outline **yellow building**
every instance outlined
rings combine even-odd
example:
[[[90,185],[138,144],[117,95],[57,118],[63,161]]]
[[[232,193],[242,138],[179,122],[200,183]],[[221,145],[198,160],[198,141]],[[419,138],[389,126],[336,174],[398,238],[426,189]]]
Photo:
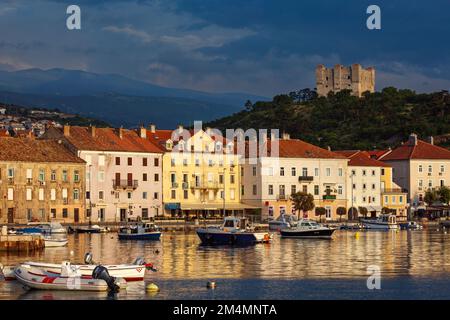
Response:
[[[254,209],[254,207],[242,204],[240,194],[241,176],[239,162],[239,157],[235,154],[233,142],[228,142],[221,136],[210,130],[187,130],[180,126],[175,130],[158,130],[152,125],[147,133],[147,137],[164,150],[163,161],[163,192],[164,214],[171,216],[217,216],[242,213],[246,209]]]
[[[406,219],[408,206],[407,199],[407,192],[404,190],[393,181],[392,168],[393,167],[387,166],[382,169],[381,180],[381,203],[383,208],[387,208],[391,210],[391,212],[398,216],[398,217]]]

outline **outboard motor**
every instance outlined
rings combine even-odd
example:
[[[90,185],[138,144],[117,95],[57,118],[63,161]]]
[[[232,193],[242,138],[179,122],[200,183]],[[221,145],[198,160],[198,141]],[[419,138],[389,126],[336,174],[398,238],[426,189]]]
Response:
[[[84,260],[85,264],[91,265],[94,264],[93,257],[91,253],[89,252],[88,251],[85,255]]]
[[[145,261],[143,257],[137,257],[133,263],[135,265],[145,265]]]
[[[115,278],[109,275],[109,273],[106,267],[99,265],[98,264],[93,271],[92,276],[93,279],[100,279],[104,280],[107,284],[110,291],[110,292],[114,292],[114,293],[119,291],[119,287],[115,282]]]

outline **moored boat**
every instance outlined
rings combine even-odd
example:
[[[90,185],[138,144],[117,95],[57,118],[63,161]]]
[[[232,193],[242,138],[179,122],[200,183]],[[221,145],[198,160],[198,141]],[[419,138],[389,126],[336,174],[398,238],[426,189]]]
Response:
[[[277,219],[271,220],[268,222],[269,226],[269,230],[278,231],[288,228],[296,226],[298,222],[298,219],[296,215],[290,214],[280,214]]]
[[[82,226],[74,228],[74,231],[78,233],[101,233],[108,232],[108,228],[102,227],[101,227],[98,225],[90,225],[88,226]]]
[[[395,215],[387,214],[382,214],[375,219],[362,219],[361,221],[366,228],[369,229],[376,229],[383,230],[396,229],[398,228],[398,224],[396,220],[396,216]]]
[[[44,237],[45,245],[45,247],[62,247],[67,245],[68,243],[68,239],[66,238],[45,237]]]
[[[161,232],[159,227],[153,223],[140,223],[142,224],[132,225],[120,227],[118,234],[119,240],[160,240]]]
[[[418,230],[423,228],[424,227],[415,221],[409,221],[407,222],[399,223],[399,225],[400,229],[407,230]]]
[[[332,235],[336,229],[328,227],[321,225],[315,221],[306,219],[302,219],[298,221],[296,226],[286,229],[280,230],[281,237],[286,238],[321,238],[328,239],[332,237]]]
[[[247,225],[247,219],[243,218],[233,217],[225,217],[223,224],[220,226],[200,228],[196,230],[202,244],[213,245],[250,245],[258,243],[266,243],[270,242],[272,238],[270,234],[266,232],[255,232],[253,228],[249,225]]]
[[[101,291],[116,291],[122,288],[126,288],[126,281],[121,278],[116,278],[109,275],[107,269],[101,266],[96,266],[89,278],[82,275],[77,268],[73,266],[68,262],[63,262],[60,267],[58,276],[45,270],[25,263],[17,266],[14,270],[15,277],[19,282],[28,287],[34,289],[50,290]]]
[[[151,264],[146,264],[142,258],[137,258],[133,264],[104,265],[104,267],[108,269],[109,274],[114,277],[123,278],[127,281],[140,281],[144,279],[146,268],[154,269]],[[41,269],[53,275],[59,275],[61,270],[61,265],[51,263],[37,262],[26,262],[26,264],[36,268]],[[81,275],[87,277],[91,276],[96,266],[95,264],[90,264],[92,260],[86,260],[86,264],[72,264],[73,267],[77,268]]]
[[[22,233],[32,233],[53,234],[66,234],[67,230],[58,222],[52,222],[48,223],[38,223],[40,224],[29,223],[27,227],[18,229],[16,229],[17,232]]]

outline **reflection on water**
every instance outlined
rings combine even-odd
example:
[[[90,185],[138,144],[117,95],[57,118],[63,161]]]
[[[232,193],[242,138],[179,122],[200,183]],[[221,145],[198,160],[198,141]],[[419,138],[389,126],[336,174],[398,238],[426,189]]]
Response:
[[[245,288],[255,288],[250,298],[260,297],[265,294],[261,290],[270,283],[272,295],[278,286],[278,297],[284,291],[287,297],[296,298],[294,291],[286,289],[286,283],[294,283],[307,281],[314,282],[313,288],[319,289],[321,284],[331,282],[344,287],[356,282],[364,290],[367,265],[379,265],[384,279],[411,279],[418,282],[422,278],[443,278],[450,271],[449,242],[450,235],[434,230],[380,232],[379,231],[360,232],[358,238],[352,231],[337,231],[333,240],[295,239],[280,239],[277,235],[272,244],[263,244],[250,247],[201,247],[195,233],[166,233],[159,242],[143,241],[119,241],[116,234],[90,234],[69,235],[69,247],[55,248],[48,248],[42,251],[30,254],[1,253],[0,262],[5,265],[12,265],[22,261],[35,260],[59,263],[64,260],[81,263],[86,252],[92,252],[95,261],[106,264],[129,263],[139,256],[143,256],[147,262],[152,262],[159,271],[155,273],[148,272],[145,280],[156,282],[162,290],[155,298],[215,298],[219,295],[223,298],[238,298],[245,297]],[[0,298],[18,299],[79,299],[86,298],[86,293],[67,292],[29,291],[23,289],[21,285],[14,281],[0,283]],[[130,283],[127,290],[119,293],[116,297],[110,297],[105,293],[89,293],[89,299],[146,299],[155,297],[145,292],[143,282]],[[206,290],[205,285],[207,279],[220,279],[228,284],[235,284],[228,291]],[[235,296],[222,295],[226,292]],[[219,288],[227,285],[219,284]],[[236,288],[243,288],[239,292]]]

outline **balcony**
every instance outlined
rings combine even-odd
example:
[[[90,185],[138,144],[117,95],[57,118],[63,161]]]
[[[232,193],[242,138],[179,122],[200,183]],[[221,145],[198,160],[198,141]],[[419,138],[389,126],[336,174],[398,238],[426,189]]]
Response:
[[[313,176],[301,175],[303,176],[299,176],[299,182],[312,182],[314,178]]]
[[[178,183],[177,182],[173,182],[172,180],[171,184],[171,188],[178,188]]]
[[[382,189],[382,193],[407,193],[407,190],[406,189],[398,188],[384,188],[386,189]]]
[[[135,190],[138,186],[138,180],[115,180],[114,178],[113,183],[113,187],[116,191],[118,189],[131,190]]]
[[[323,195],[322,199],[325,200],[336,200],[336,195],[328,194],[324,194],[326,195]]]
[[[288,200],[288,196],[284,194],[278,194],[277,196],[277,200]]]
[[[187,182],[183,182],[182,185],[182,189],[187,190],[185,189],[189,189],[189,183]]]
[[[192,189],[202,189],[206,190],[207,189],[211,189],[215,190],[220,188],[219,185],[220,184],[216,181],[199,181],[193,180],[192,182],[191,180],[190,187]]]
[[[14,177],[8,177],[8,184],[12,185],[13,183],[14,185]]]

